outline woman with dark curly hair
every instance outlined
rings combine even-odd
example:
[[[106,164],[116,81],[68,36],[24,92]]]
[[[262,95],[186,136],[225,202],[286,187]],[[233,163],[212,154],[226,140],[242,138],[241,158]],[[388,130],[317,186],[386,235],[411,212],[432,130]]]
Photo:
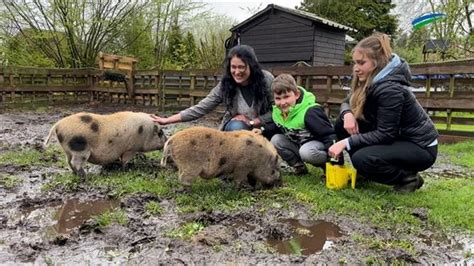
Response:
[[[224,103],[227,108],[220,126],[220,130],[229,131],[240,130],[244,129],[249,130],[255,127],[261,127],[271,121],[272,100],[271,85],[273,78],[272,74],[262,69],[252,47],[245,45],[240,45],[232,48],[229,52],[224,62],[224,73],[222,79],[217,86],[213,88],[207,96],[197,104],[169,117],[160,117],[152,114],[154,122],[164,125],[172,123],[189,121],[197,119],[214,110],[219,104]]]

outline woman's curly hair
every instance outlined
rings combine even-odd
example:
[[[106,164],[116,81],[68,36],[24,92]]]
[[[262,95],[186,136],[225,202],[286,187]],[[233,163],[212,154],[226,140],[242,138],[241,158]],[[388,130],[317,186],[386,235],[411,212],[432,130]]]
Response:
[[[265,108],[271,105],[271,97],[270,92],[266,89],[267,85],[265,82],[265,76],[255,54],[253,48],[247,45],[239,45],[234,47],[229,51],[227,56],[224,61],[224,73],[222,79],[223,101],[229,110],[232,106],[234,97],[236,93],[236,89],[239,85],[235,81],[232,76],[230,66],[230,62],[233,57],[236,57],[242,60],[250,69],[250,73],[248,85],[253,95],[254,101],[262,103],[262,108]],[[255,110],[259,113],[263,113],[269,110]]]

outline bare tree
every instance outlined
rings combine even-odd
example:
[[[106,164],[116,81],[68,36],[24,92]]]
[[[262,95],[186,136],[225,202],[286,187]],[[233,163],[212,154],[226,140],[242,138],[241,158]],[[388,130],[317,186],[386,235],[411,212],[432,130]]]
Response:
[[[97,0],[93,1],[85,0],[1,0],[5,7],[8,18],[13,24],[17,32],[21,34],[32,46],[41,51],[48,57],[53,58],[58,67],[77,67],[94,66],[97,54],[113,42],[129,19],[136,12],[140,12],[146,5],[146,1],[140,0],[125,1],[121,0]]]
[[[471,0],[428,0],[431,10],[445,13],[447,15],[443,20],[433,23],[434,37],[438,39],[443,39],[451,41],[451,47],[449,56],[455,58],[469,56],[471,56],[474,51],[472,19],[471,17],[474,11],[474,2]]]

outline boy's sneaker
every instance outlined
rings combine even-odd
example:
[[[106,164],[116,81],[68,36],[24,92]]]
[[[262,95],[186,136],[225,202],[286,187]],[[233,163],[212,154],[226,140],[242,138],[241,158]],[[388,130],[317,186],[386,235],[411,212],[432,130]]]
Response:
[[[410,175],[402,179],[400,183],[394,186],[394,191],[400,193],[410,193],[415,191],[423,186],[424,182],[424,181],[421,176],[417,173]]]
[[[297,164],[293,166],[294,174],[299,176],[302,175],[308,174],[308,170],[304,163],[300,164]]]

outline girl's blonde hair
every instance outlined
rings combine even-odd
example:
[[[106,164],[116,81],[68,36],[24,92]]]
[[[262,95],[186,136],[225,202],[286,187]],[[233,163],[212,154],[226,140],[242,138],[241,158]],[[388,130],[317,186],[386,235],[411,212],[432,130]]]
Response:
[[[358,51],[365,55],[370,60],[374,63],[375,69],[369,75],[365,81],[361,82],[355,73],[353,73],[352,84],[352,94],[349,102],[353,113],[356,118],[364,119],[363,110],[365,104],[368,86],[370,86],[376,74],[388,64],[390,60],[392,52],[388,35],[381,33],[375,33],[370,36],[363,39],[355,46],[351,53]]]

